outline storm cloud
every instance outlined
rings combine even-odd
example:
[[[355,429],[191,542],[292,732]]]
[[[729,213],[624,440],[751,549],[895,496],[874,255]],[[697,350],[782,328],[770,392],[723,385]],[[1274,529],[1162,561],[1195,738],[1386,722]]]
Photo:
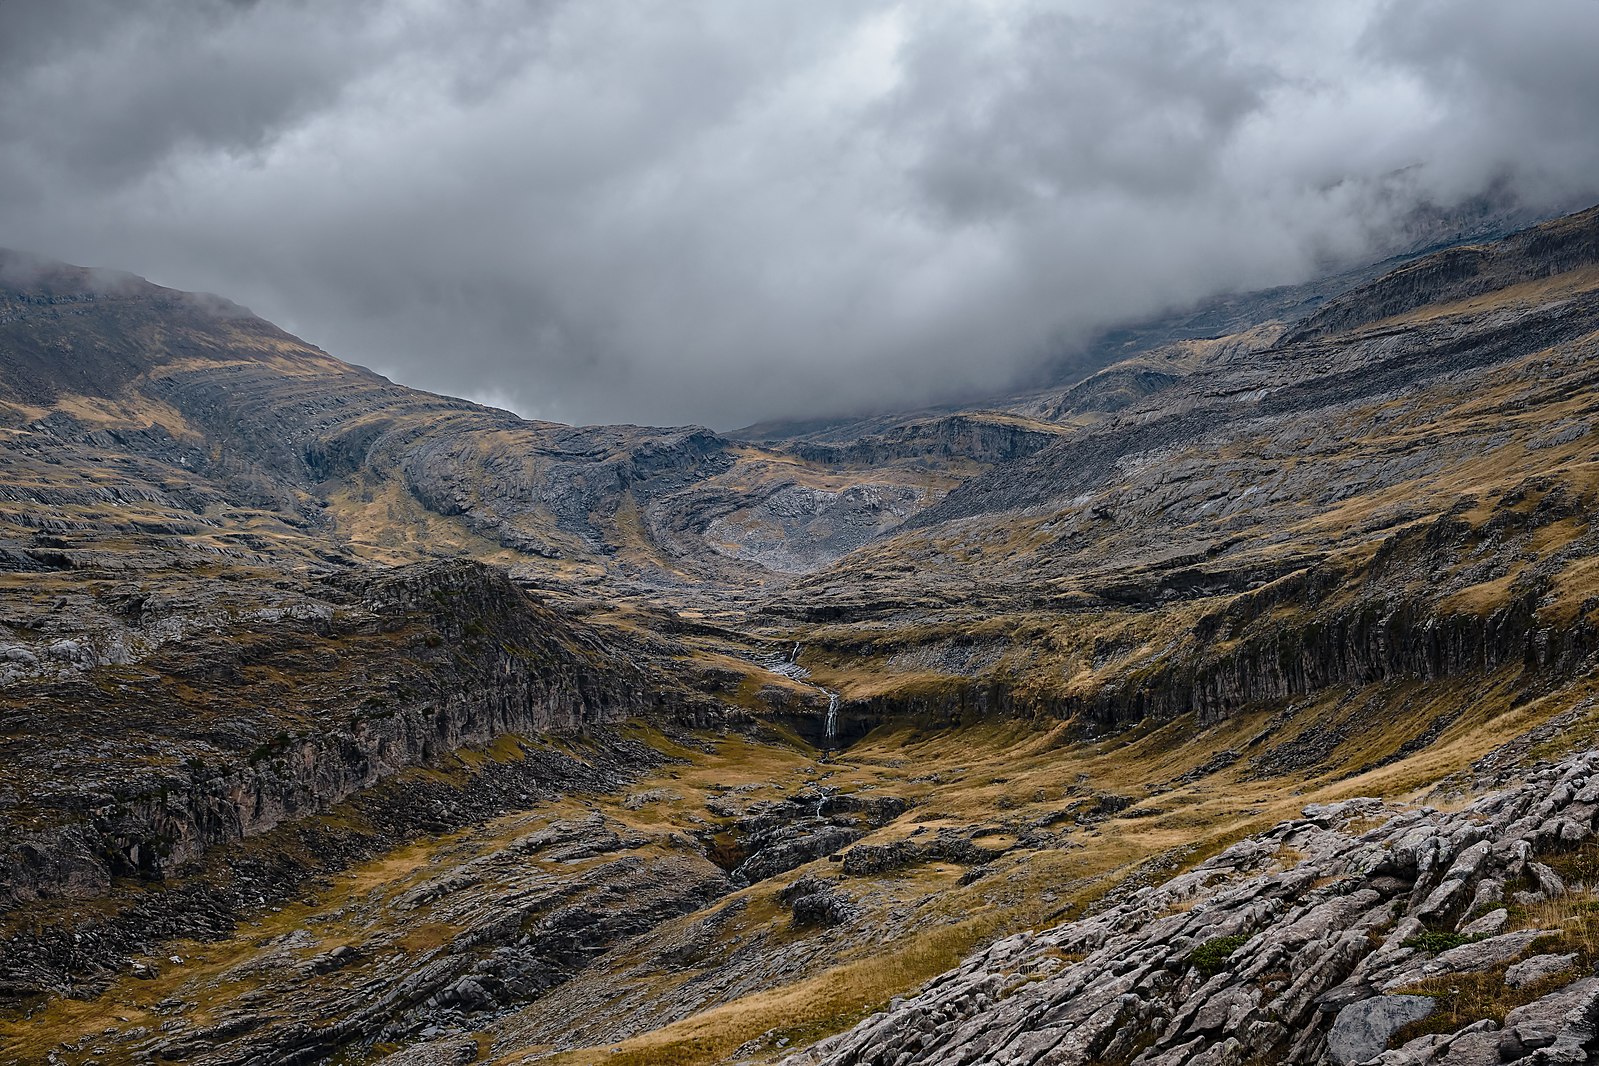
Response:
[[[224,294],[338,355],[413,384],[567,421],[703,422],[714,426],[909,406],[1011,387],[1103,328],[1226,291],[1292,282],[1403,246],[1417,218],[1453,211],[1487,194],[1537,212],[1599,200],[1599,4],[1591,0],[1353,0],[1341,3],[938,0],[472,0],[0,2],[0,244]]]

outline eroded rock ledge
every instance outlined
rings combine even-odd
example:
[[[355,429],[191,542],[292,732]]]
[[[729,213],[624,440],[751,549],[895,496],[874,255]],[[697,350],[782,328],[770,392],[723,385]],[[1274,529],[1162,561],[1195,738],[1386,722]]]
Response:
[[[642,716],[705,723],[718,709],[633,663],[590,631],[542,607],[516,587],[502,570],[476,563],[451,561],[341,577],[321,589],[328,611],[205,627],[141,660],[132,681],[91,675],[68,682],[13,686],[0,710],[5,743],[16,753],[18,779],[0,790],[0,814],[14,815],[0,839],[0,912],[39,897],[85,897],[109,892],[114,877],[160,878],[214,846],[240,840],[322,810],[407,768],[433,766],[463,745],[486,745],[501,735],[575,734]],[[137,749],[99,736],[121,737],[132,723],[152,739]]]

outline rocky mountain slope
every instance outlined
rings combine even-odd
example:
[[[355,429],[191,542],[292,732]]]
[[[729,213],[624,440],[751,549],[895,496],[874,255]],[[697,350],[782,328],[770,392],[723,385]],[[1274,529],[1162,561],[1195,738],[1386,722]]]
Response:
[[[330,580],[312,594],[265,596],[197,580],[177,594],[145,594],[126,583],[92,591],[142,631],[168,623],[174,628],[136,651],[137,638],[108,631],[95,655],[115,668],[12,681],[5,687],[5,758],[0,764],[0,804],[26,832],[5,841],[0,906],[58,894],[80,897],[108,892],[116,876],[157,875],[220,843],[236,841],[336,802],[406,767],[434,765],[464,744],[487,744],[505,733],[573,732],[655,714],[692,715],[694,697],[673,692],[583,627],[564,622],[528,599],[500,573],[474,563],[424,565]],[[93,762],[61,759],[61,734]],[[58,662],[70,653],[71,639],[51,643]],[[183,608],[196,602],[212,617],[203,621]],[[11,647],[12,663],[28,652],[20,645]]]
[[[1598,217],[1590,211],[1495,248],[1444,253],[1343,298],[1265,345],[1213,345],[1209,359],[1126,409],[1074,431],[1049,448],[974,479],[831,570],[809,575],[770,612],[823,626],[811,639],[838,650],[838,672],[817,671],[822,681],[851,695],[896,690],[931,710],[958,692],[981,692],[1107,727],[1194,707],[1213,717],[1259,699],[1304,696],[1331,686],[1391,677],[1431,678],[1523,661],[1564,673],[1583,662],[1591,646],[1589,571],[1593,342],[1599,323]],[[1456,277],[1459,257],[1468,255],[1481,271]]]
[[[0,277],[0,1061],[686,1063],[1583,1061],[1595,1043],[1591,905],[1595,710],[1595,351],[1599,349],[1599,212],[1586,212],[1493,243],[1427,255],[1279,321],[1241,310],[1224,335],[1169,337],[1071,385],[992,406],[744,432],[558,426],[404,388],[299,341],[224,301],[5,253]]]
[[[1035,451],[1053,439],[1054,426],[1009,415],[970,414],[900,426],[889,437],[857,439],[848,447],[761,448],[695,428],[571,427],[525,421],[504,412],[396,386],[369,371],[340,362],[218,298],[173,292],[143,281],[0,253],[0,420],[6,489],[0,527],[14,567],[26,564],[34,536],[70,537],[80,553],[105,542],[193,559],[233,553],[339,564],[351,558],[389,562],[468,554],[578,582],[683,588],[695,581],[738,585],[754,573],[776,576],[813,569],[893,526],[983,465]]]
[[[1528,775],[1515,787],[1489,793],[1457,810],[1396,809],[1370,798],[1307,807],[1301,817],[1244,840],[1160,886],[1143,888],[1078,921],[1002,940],[850,1032],[784,1061],[787,1066],[904,1063],[1249,1063],[1585,1063],[1599,1037],[1599,977],[1593,976],[1599,919],[1594,918],[1596,756],[1589,754]],[[1581,880],[1571,882],[1536,856],[1547,856]]]

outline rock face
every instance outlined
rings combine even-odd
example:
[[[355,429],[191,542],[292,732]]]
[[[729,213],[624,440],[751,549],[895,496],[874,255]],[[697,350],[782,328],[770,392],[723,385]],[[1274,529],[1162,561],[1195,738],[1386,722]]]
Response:
[[[795,454],[813,461],[831,464],[862,463],[875,466],[895,460],[937,455],[946,458],[964,458],[987,462],[1002,462],[1032,454],[1056,442],[1060,435],[1051,427],[1018,419],[1005,419],[992,416],[955,415],[943,418],[915,421],[841,443],[818,440],[802,440],[792,445]]]
[[[207,622],[137,660],[146,686],[110,690],[87,679],[10,685],[0,703],[7,756],[0,782],[0,808],[28,811],[46,826],[4,837],[0,876],[0,909],[38,897],[95,895],[108,890],[114,875],[158,879],[210,847],[248,837],[321,809],[406,768],[432,766],[465,744],[486,745],[500,735],[577,733],[639,716],[694,718],[694,697],[632,665],[592,634],[537,605],[496,569],[460,561],[336,579],[321,587],[322,611],[286,611],[271,621]],[[80,722],[75,742],[106,753],[85,773],[60,746],[63,724]],[[236,704],[241,687],[254,690],[249,712]],[[128,731],[149,727],[149,743],[129,742]],[[162,677],[182,678],[183,689],[161,686]]]
[[[1334,333],[1431,304],[1455,302],[1524,282],[1599,263],[1599,233],[1592,224],[1593,212],[1585,212],[1521,231],[1491,245],[1472,245],[1448,250],[1402,267],[1334,299],[1295,330],[1294,336]]]
[[[1599,812],[1599,753],[1540,770],[1516,787],[1489,794],[1459,810],[1397,809],[1371,799],[1306,808],[1303,818],[1241,842],[1158,887],[1141,888],[1097,913],[1044,931],[1004,939],[857,1028],[784,1060],[787,1066],[909,1066],[920,1063],[1185,1064],[1304,1063],[1542,1063],[1591,1061],[1599,1013],[1599,978],[1585,977],[1540,994],[1571,962],[1534,947],[1581,937],[1570,929],[1527,928],[1476,941],[1460,930],[1513,895],[1521,903],[1564,898],[1571,890],[1543,859],[1589,844]],[[1407,1025],[1427,1022],[1473,973],[1497,988],[1498,1014],[1450,1017],[1440,1029],[1388,1050]]]

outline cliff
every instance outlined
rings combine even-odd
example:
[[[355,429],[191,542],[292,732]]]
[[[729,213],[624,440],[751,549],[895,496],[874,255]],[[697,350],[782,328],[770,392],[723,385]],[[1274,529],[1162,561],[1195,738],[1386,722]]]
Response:
[[[502,735],[578,735],[638,717],[701,724],[727,714],[679,683],[640,667],[590,629],[544,609],[494,568],[463,561],[333,577],[311,588],[312,603],[241,619],[198,621],[180,637],[74,677],[8,684],[0,704],[6,768],[0,779],[0,808],[10,815],[0,885],[0,910],[43,896],[104,894],[116,877],[164,878],[206,850],[327,809],[356,792],[408,769],[437,766],[462,746],[486,746]]]

